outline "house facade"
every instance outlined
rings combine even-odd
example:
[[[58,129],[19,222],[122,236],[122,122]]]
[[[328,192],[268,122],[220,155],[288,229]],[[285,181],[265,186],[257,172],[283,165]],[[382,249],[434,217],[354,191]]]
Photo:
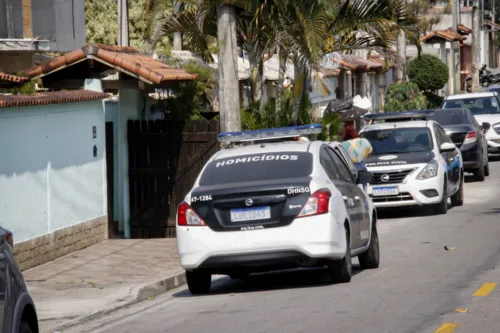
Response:
[[[9,95],[0,96],[0,152],[2,159],[0,166],[0,225],[13,232],[15,243],[14,252],[21,268],[26,269],[99,242],[107,238],[107,205],[105,123],[105,115],[103,101],[109,95],[90,91],[89,90],[50,92],[31,96]]]
[[[61,1],[57,0],[0,0],[0,70],[14,74],[24,70],[43,60],[45,52],[51,51],[66,52],[83,46],[86,40],[85,23],[85,11],[84,0]]]

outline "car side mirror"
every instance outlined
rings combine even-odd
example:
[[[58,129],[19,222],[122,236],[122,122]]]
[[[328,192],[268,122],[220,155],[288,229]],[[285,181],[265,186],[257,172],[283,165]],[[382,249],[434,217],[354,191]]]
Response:
[[[357,180],[359,172],[360,171],[356,168],[357,169],[352,169],[351,172],[352,178],[355,180]]]
[[[440,152],[442,153],[447,152],[451,152],[455,150],[456,148],[455,144],[447,142],[444,142],[440,147]]]
[[[487,122],[483,122],[481,126],[484,132],[490,131],[488,130],[491,128],[491,124]]]
[[[359,184],[364,185],[369,184],[373,184],[373,178],[374,178],[372,173],[368,171],[364,170],[359,170],[357,173],[356,183]]]

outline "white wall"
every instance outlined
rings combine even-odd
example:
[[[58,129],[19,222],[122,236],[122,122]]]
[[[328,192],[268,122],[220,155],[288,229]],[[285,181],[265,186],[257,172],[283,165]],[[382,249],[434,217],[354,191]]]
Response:
[[[139,90],[133,89],[121,89],[119,92],[119,111],[118,128],[119,138],[118,136],[119,148],[118,173],[119,173],[119,191],[118,196],[120,199],[118,204],[119,210],[118,209],[119,225],[120,231],[123,231],[125,238],[130,238],[130,213],[129,190],[129,176],[128,171],[129,167],[128,160],[128,147],[127,126],[128,120],[138,120],[142,119],[143,110],[146,101],[144,96]]]
[[[60,229],[107,215],[106,188],[105,142],[104,112],[102,100],[81,103],[61,104],[32,107],[0,109],[0,225],[12,231],[16,243],[34,238]],[[92,131],[94,125],[97,130],[97,138],[93,140]],[[93,157],[93,145],[97,147],[97,157]]]

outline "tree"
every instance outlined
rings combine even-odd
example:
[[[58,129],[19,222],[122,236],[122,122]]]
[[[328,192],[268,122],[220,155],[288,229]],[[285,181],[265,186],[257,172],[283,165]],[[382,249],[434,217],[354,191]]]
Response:
[[[302,94],[306,91],[305,85],[312,72],[318,73],[320,69],[320,63],[325,54],[333,51],[350,53],[356,50],[362,49],[375,50],[393,57],[389,51],[399,31],[404,31],[410,40],[419,46],[419,31],[416,25],[417,19],[408,15],[406,7],[397,0],[347,0],[340,3],[318,0],[305,2],[298,0],[269,0],[270,5],[275,8],[274,13],[266,22],[271,22],[271,27],[280,30],[275,33],[278,45],[283,46],[291,56],[295,66],[294,99],[294,110],[293,119],[298,120],[299,102],[302,98]],[[318,77],[313,78],[317,81]]]
[[[423,54],[409,61],[408,72],[410,81],[418,85],[419,89],[425,92],[434,92],[444,87],[448,81],[448,77],[449,73],[447,65],[442,62],[438,57],[426,54]]]
[[[87,42],[94,43],[99,43],[113,45],[117,44],[117,0],[85,0],[85,14]],[[147,34],[147,25],[148,21],[144,14],[144,9],[147,0],[135,0],[129,2],[129,23],[130,45],[143,52],[149,51],[149,42]],[[171,43],[168,38],[163,38],[157,42],[157,49],[166,52],[171,49]]]
[[[428,104],[427,100],[423,93],[421,92],[416,84],[412,82],[402,82],[400,83],[394,83],[390,85],[385,96],[385,104],[384,108],[385,112],[399,112],[411,110],[417,110],[426,109]]]

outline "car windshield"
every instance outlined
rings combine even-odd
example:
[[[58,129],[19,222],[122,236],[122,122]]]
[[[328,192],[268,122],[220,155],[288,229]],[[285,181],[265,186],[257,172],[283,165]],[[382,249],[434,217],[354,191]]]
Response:
[[[199,183],[202,186],[246,182],[265,181],[281,179],[307,177],[312,173],[313,157],[311,153],[305,152],[288,152],[284,151],[274,153],[241,155],[214,160],[209,163],[202,174]]]
[[[432,150],[432,140],[430,132],[428,128],[394,128],[392,129],[370,130],[361,134],[360,136],[367,139],[371,143],[373,150],[371,155],[396,154],[418,152],[423,152]]]
[[[465,108],[470,110],[474,115],[487,114],[500,114],[500,109],[496,97],[492,96],[482,97],[466,98],[460,99],[446,100],[443,106],[443,109],[460,108]]]
[[[462,110],[445,110],[441,111],[435,111],[431,119],[437,122],[442,126],[456,125],[463,124],[470,124],[470,121],[466,113]]]

